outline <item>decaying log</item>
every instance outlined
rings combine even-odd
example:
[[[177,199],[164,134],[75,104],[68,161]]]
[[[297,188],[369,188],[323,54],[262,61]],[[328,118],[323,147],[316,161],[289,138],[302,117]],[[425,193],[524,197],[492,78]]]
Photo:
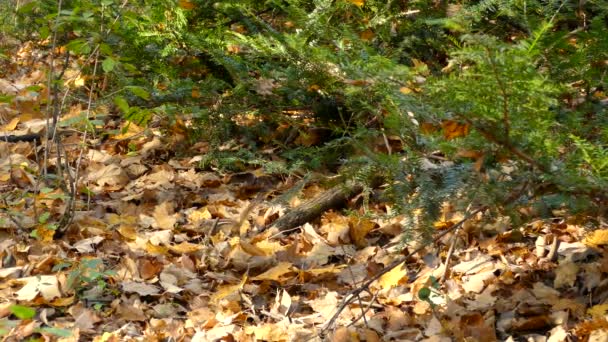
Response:
[[[326,211],[330,209],[334,209],[344,205],[348,200],[363,191],[363,185],[352,182],[348,182],[334,187],[324,192],[320,195],[303,203],[290,211],[275,221],[271,226],[276,228],[280,231],[284,231],[301,225],[311,221],[322,215]]]

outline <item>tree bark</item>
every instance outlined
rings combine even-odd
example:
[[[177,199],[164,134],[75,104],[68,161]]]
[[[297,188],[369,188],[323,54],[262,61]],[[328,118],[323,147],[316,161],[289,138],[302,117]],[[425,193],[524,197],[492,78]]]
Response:
[[[284,231],[304,224],[313,220],[322,215],[325,211],[343,206],[348,200],[363,191],[363,185],[352,182],[348,182],[345,184],[341,184],[328,190],[316,197],[303,203],[275,221],[271,226],[276,228],[280,231]]]

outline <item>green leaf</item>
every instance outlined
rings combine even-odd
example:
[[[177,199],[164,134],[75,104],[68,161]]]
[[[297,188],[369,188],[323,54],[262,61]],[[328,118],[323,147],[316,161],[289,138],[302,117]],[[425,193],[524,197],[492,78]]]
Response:
[[[32,85],[25,88],[29,91],[38,92],[42,89],[43,89],[43,87],[39,85]]]
[[[34,317],[36,313],[36,310],[32,308],[26,306],[18,305],[11,305],[9,309],[13,315],[22,320],[25,320],[30,319]]]
[[[45,212],[41,214],[38,219],[38,222],[42,224],[46,223],[50,217],[50,212]]]
[[[9,95],[0,95],[0,103],[10,103],[15,96]]]
[[[142,87],[136,86],[127,86],[126,88],[132,92],[135,95],[143,99],[147,100],[151,97],[150,96],[149,92]]]
[[[32,12],[34,8],[38,7],[39,5],[36,1],[32,1],[18,8],[17,12],[21,14],[28,14]]]
[[[110,57],[107,57],[102,63],[102,69],[107,73],[111,72],[114,68],[116,64],[116,61]]]
[[[421,300],[425,300],[425,301],[429,299],[431,292],[431,290],[427,287],[422,287],[418,292],[418,296]]]
[[[38,329],[41,332],[45,332],[56,336],[61,337],[67,338],[72,336],[73,334],[71,330],[59,328],[51,327],[46,327]]]
[[[66,49],[77,54],[85,54],[90,52],[91,48],[88,43],[85,39],[79,38],[80,39],[75,39],[66,44]]]
[[[114,98],[114,102],[120,110],[124,113],[129,113],[129,106],[127,102],[123,97],[119,96],[118,96]]]

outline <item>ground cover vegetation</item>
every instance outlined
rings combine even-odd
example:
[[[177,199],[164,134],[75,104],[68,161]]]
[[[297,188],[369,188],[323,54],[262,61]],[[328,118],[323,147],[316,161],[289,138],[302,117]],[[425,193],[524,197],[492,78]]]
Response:
[[[3,126],[0,147],[0,335],[7,340],[83,340],[278,341],[305,340],[358,341],[399,340],[606,340],[608,271],[606,210],[608,181],[608,82],[608,7],[604,1],[475,1],[283,0],[251,1],[7,0],[0,5],[0,64],[0,114]]]

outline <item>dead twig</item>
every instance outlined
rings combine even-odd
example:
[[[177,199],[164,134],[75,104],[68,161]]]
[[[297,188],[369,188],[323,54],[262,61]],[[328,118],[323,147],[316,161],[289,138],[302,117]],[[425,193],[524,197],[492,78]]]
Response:
[[[442,284],[446,280],[449,267],[450,260],[453,254],[457,240],[458,240],[458,233],[460,229],[456,229],[454,232],[450,246],[445,261],[445,267],[441,279],[440,277],[440,281]]]
[[[445,266],[444,271],[440,280],[441,283],[445,282],[447,275],[451,258],[454,252],[456,243],[458,239],[458,234],[460,230],[460,227],[456,229],[455,228],[454,233],[445,261]],[[467,208],[466,212],[470,211],[470,204]]]

